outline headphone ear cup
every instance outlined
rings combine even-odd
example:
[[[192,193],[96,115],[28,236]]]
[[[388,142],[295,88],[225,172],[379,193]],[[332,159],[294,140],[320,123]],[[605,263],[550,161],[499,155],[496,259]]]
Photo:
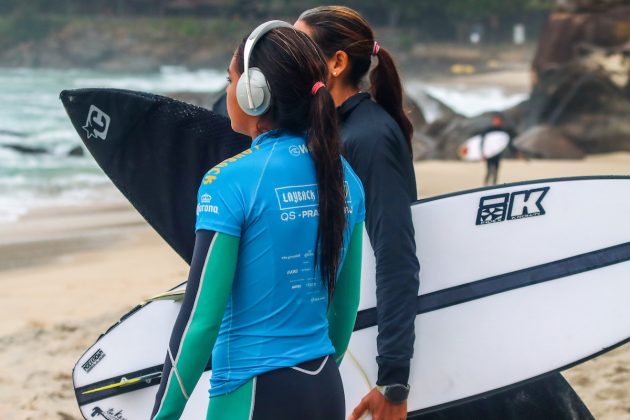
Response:
[[[271,99],[271,93],[268,84],[264,75],[260,69],[256,67],[251,67],[249,71],[250,87],[252,100],[254,107],[250,107],[248,98],[245,73],[242,74],[237,84],[236,91],[237,102],[243,111],[247,114],[253,116],[258,116],[263,114],[268,110]]]

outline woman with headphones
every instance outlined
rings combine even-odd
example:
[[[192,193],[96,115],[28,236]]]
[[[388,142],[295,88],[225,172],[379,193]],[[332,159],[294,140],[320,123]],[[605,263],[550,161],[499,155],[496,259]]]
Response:
[[[195,248],[184,301],[172,333],[152,419],[178,419],[212,354],[212,375],[207,419],[341,419],[346,416],[343,389],[337,366],[346,350],[358,308],[364,207],[363,187],[341,154],[334,103],[325,85],[328,67],[312,40],[285,22],[273,21],[260,25],[237,49],[228,68],[227,107],[233,130],[253,137],[252,147],[212,168],[203,178],[198,195]]]

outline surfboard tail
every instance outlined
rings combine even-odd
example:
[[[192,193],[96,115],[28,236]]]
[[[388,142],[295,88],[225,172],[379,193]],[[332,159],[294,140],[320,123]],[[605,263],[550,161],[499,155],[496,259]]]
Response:
[[[190,262],[194,245],[195,205],[198,186],[205,172],[222,161],[250,147],[251,139],[233,131],[229,119],[202,108],[162,96],[142,92],[114,89],[79,89],[61,91],[60,98],[75,129],[88,150],[99,165],[116,186],[147,221],[185,261]]]

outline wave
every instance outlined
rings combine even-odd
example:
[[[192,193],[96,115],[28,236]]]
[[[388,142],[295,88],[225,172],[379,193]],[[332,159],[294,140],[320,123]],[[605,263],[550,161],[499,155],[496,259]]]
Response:
[[[121,197],[88,153],[82,157],[67,157],[67,152],[81,143],[69,121],[58,97],[60,90],[91,87],[104,87],[147,91],[156,93],[183,92],[206,92],[210,94],[224,88],[226,83],[224,70],[207,69],[203,70],[190,70],[182,67],[170,66],[153,73],[109,73],[101,71],[76,69],[62,70],[40,69],[0,69],[0,178],[0,221],[16,220],[31,208],[43,206],[77,204],[84,202],[98,202],[109,199],[111,190],[116,198]],[[501,109],[517,103],[525,95],[509,95],[496,88],[455,88],[419,83],[411,83],[406,86],[412,95],[425,91],[465,115],[473,115],[489,110]],[[45,149],[47,153],[37,154],[21,153],[1,145],[14,144]],[[430,106],[424,110],[429,121],[433,117]]]
[[[116,78],[112,78],[107,76],[85,77],[76,79],[72,85],[77,88],[86,87],[98,87],[139,90],[156,93],[179,92],[215,92],[225,87],[226,83],[226,74],[217,70],[203,70],[189,71],[183,67],[163,67],[158,74],[134,75],[122,75]]]
[[[501,111],[516,105],[529,97],[527,93],[507,93],[501,88],[488,86],[472,87],[462,86],[458,87],[437,85],[416,81],[405,85],[412,97],[421,99],[423,94],[427,93],[445,104],[458,113],[467,117],[473,117],[481,114],[485,112],[496,111]],[[439,115],[437,107],[422,108],[428,122],[434,121]]]

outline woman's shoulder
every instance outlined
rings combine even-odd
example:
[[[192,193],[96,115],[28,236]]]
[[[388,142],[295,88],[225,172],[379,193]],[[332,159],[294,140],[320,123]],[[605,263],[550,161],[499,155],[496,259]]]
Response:
[[[378,149],[384,147],[397,147],[406,145],[406,141],[401,129],[391,115],[377,103],[368,97],[367,99],[360,102],[347,117],[343,122],[342,129],[342,135],[345,148],[351,148],[358,147],[372,149]]]
[[[256,162],[260,162],[263,157],[264,151],[260,151],[260,146],[254,145],[252,147],[234,156],[224,160],[207,171],[202,180],[202,185],[219,184],[229,184],[233,185],[245,181],[250,180],[253,174],[260,165],[256,165]]]

